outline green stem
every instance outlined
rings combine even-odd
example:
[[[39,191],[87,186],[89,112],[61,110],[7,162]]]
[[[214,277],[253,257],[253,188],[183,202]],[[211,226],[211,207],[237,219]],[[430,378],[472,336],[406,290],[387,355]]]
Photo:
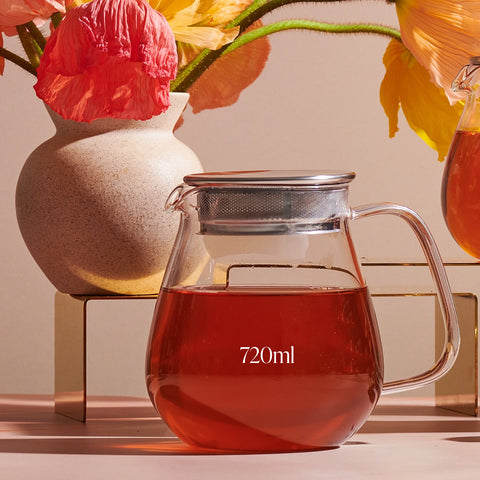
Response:
[[[203,49],[200,54],[180,71],[174,81],[171,82],[170,87],[170,91],[175,92],[186,92],[193,84],[208,68],[223,52],[227,48],[225,46],[217,50]]]
[[[43,54],[44,49],[46,44],[46,40],[42,33],[34,23],[35,22],[31,21],[26,24],[25,25],[31,35],[37,44]]]
[[[27,61],[21,57],[10,51],[0,46],[0,55],[6,59],[14,63],[28,72],[36,76],[36,69]]]
[[[241,13],[232,21],[227,25],[227,29],[238,25],[243,30],[267,14],[280,7],[296,3],[338,3],[352,0],[254,0],[250,6]]]
[[[23,47],[34,69],[38,67],[40,59],[40,56],[38,52],[38,46],[27,29],[25,25],[20,25],[16,27],[16,28]]]
[[[310,2],[319,3],[337,3],[343,1],[352,1],[350,0],[254,0],[251,5],[247,8],[228,24],[226,28],[231,28],[236,26],[240,26],[240,33],[261,17],[279,7],[294,3],[306,3]],[[176,79],[172,82],[170,87],[171,91],[187,91],[193,84],[222,53],[226,46],[224,46],[217,50],[205,49],[194,59],[178,74]]]
[[[384,35],[401,41],[400,32],[392,28],[380,25],[364,24],[334,24],[324,23],[306,20],[286,20],[267,25],[248,32],[235,39],[226,49],[222,51],[222,56],[254,40],[277,32],[294,29],[311,30],[327,33],[346,34],[367,33]]]
[[[54,28],[56,29],[59,26],[62,19],[63,18],[61,13],[59,12],[55,12],[50,17]]]
[[[228,29],[236,26],[240,26],[240,33],[265,15],[280,7],[297,3],[338,3],[352,0],[254,0],[252,4],[227,25]],[[228,44],[217,50],[213,50],[205,49],[182,70],[178,74],[176,79],[171,84],[171,91],[187,91],[193,84],[228,47]]]
[[[368,24],[334,24],[304,20],[286,20],[263,26],[239,36],[231,43],[216,51],[205,49],[189,64],[180,73],[171,85],[171,91],[187,91],[216,58],[226,54],[254,40],[277,32],[294,29],[312,30],[327,33],[346,34],[367,33],[387,36],[401,41],[400,31],[387,26]]]

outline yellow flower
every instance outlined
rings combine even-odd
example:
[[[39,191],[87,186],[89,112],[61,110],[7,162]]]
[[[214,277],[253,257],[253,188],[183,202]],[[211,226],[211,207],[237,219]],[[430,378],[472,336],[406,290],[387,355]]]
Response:
[[[166,18],[174,33],[177,43],[179,59],[179,68],[183,67],[205,48],[215,50],[233,41],[239,33],[238,27],[226,29],[227,24],[241,13],[253,0],[148,0],[151,6],[162,13]]]
[[[462,67],[469,62],[469,57],[480,55],[480,0],[463,0],[459,1],[445,0],[396,0],[396,6],[403,43],[412,53],[418,61],[422,65],[429,71],[434,81],[445,90],[451,103],[456,101],[461,97],[452,91],[450,87],[452,82]]]
[[[428,72],[405,47],[402,43],[396,40],[392,40],[387,47],[383,60],[386,69],[386,73],[380,88],[380,99],[383,107],[389,119],[389,136],[393,137],[398,129],[398,112],[401,105],[405,117],[409,125],[427,144],[438,152],[441,162],[447,154],[452,138],[463,108],[461,102],[451,106],[443,89],[432,83]]]

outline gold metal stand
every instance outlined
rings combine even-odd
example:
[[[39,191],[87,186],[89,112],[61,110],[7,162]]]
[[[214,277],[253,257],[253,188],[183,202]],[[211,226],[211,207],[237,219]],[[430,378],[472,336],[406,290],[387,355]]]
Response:
[[[55,298],[55,412],[82,422],[86,422],[87,392],[87,335],[87,305],[89,301],[96,300],[155,299],[156,295],[147,295],[131,296],[127,295],[111,296],[73,296],[57,292]]]
[[[92,300],[155,299],[156,295],[134,296],[73,296],[57,292],[55,299],[55,412],[83,422],[87,419],[87,381],[86,354],[87,304]],[[478,415],[478,302],[477,297],[480,293],[473,290],[468,293],[453,293],[460,324],[461,336],[461,345],[457,361],[449,373],[435,384],[435,394],[437,406],[458,412],[474,416]],[[384,284],[386,280],[398,281],[395,271],[384,271],[385,267],[392,268],[409,266],[426,268],[425,263],[405,262],[373,262],[363,261],[365,270],[376,269],[381,272],[380,289],[371,284],[367,274],[367,282],[374,297],[390,297],[435,296],[428,287],[411,287],[402,291]],[[438,304],[435,308],[436,332],[435,344],[437,354],[441,350],[444,340],[441,315]],[[480,264],[473,262],[447,262],[445,266],[466,267]],[[452,287],[455,291],[455,281]]]
[[[449,372],[441,379],[435,383],[435,397],[437,406],[460,413],[478,417],[478,398],[479,390],[478,375],[479,371],[478,364],[478,300],[475,294],[454,294],[454,299],[460,326],[461,345],[455,363]],[[442,352],[444,339],[441,314],[437,301],[435,307],[436,329],[435,350],[437,357]]]
[[[479,416],[479,373],[478,350],[478,298],[480,294],[480,262],[474,258],[468,259],[452,259],[444,262],[451,286],[459,321],[461,344],[455,364],[445,376],[435,383],[435,402],[438,407],[473,416]],[[367,274],[367,281],[373,296],[433,296],[431,281],[426,262],[387,259],[382,261],[364,260],[362,263]],[[435,353],[437,357],[442,350],[444,341],[444,330],[441,312],[437,301],[435,301]],[[400,273],[407,273],[404,279],[405,284],[398,287]],[[473,274],[477,277],[473,282],[466,273]],[[368,273],[377,272],[372,278],[368,278]],[[376,288],[371,286],[376,284],[382,285]],[[403,289],[402,293],[397,292],[399,288]],[[384,285],[390,281],[392,285]]]

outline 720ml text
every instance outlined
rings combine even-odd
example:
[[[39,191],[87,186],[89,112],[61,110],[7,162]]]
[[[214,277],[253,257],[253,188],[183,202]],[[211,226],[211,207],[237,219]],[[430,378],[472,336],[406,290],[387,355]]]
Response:
[[[244,364],[248,363],[253,364],[294,364],[294,346],[292,345],[289,350],[274,350],[268,346],[259,347],[255,346],[248,346],[240,347],[240,350],[243,354],[243,358],[242,363]]]

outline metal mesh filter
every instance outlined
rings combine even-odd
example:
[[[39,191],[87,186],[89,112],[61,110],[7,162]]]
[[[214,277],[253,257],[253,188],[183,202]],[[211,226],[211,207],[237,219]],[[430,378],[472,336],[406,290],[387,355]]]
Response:
[[[260,170],[239,172],[215,172],[187,175],[184,179],[185,184],[196,188],[197,202],[196,208],[201,226],[200,231],[205,234],[271,234],[338,230],[348,210],[347,201],[348,185],[356,175],[352,172],[334,171],[303,171]]]
[[[333,190],[329,189],[263,188],[247,188],[243,187],[227,188],[201,188],[197,195],[197,209],[202,233],[232,234],[237,233],[282,233],[321,230],[333,230],[340,228],[340,217],[344,213],[346,202],[346,188]]]

